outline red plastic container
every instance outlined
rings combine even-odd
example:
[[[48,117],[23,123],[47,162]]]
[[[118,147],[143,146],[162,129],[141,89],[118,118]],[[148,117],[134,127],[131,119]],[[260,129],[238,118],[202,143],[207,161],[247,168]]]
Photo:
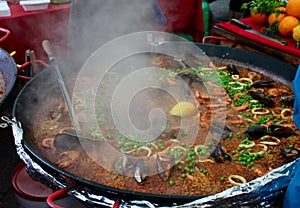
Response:
[[[27,174],[26,169],[26,163],[20,163],[14,170],[11,176],[11,182],[16,198],[21,206],[25,208],[42,208],[49,207],[46,201],[48,196],[55,191],[45,185],[39,182],[35,181]],[[86,207],[78,200],[74,196],[69,196],[59,200],[58,199],[56,203],[66,208],[70,207],[71,208],[78,207],[82,208]]]

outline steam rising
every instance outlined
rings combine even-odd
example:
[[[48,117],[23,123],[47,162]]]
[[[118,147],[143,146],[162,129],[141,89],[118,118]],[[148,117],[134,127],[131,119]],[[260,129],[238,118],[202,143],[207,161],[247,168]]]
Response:
[[[69,34],[69,48],[71,60],[76,61],[76,65],[81,64],[99,47],[108,42],[120,36],[134,32],[149,30],[154,30],[159,24],[159,18],[160,16],[155,9],[155,0],[121,0],[117,1],[105,0],[90,0],[86,1],[82,0],[73,0],[72,3],[70,23]]]

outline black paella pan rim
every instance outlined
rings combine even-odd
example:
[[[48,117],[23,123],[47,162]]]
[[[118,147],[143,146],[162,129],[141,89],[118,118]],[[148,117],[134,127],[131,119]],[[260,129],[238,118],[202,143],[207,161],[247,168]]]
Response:
[[[208,196],[189,196],[167,195],[163,195],[131,191],[115,188],[93,182],[82,178],[61,169],[51,163],[42,157],[32,148],[28,142],[23,139],[23,145],[25,150],[33,159],[37,163],[46,171],[50,174],[53,174],[57,176],[62,175],[77,182],[79,188],[83,186],[89,188],[96,193],[112,199],[137,200],[147,200],[153,203],[156,203],[160,205],[177,205],[186,203]],[[265,69],[272,72],[272,74],[277,74],[287,81],[291,81],[294,77],[296,72],[296,66],[291,65],[275,59],[271,57],[244,50],[222,46],[219,46],[207,44],[197,44],[209,57],[215,57],[221,59],[236,61],[240,63],[246,63],[246,65],[250,65]],[[18,116],[16,111],[18,102],[26,89],[26,87],[36,80],[35,79],[47,71],[45,70],[29,81],[19,93],[14,103],[12,115],[18,119]],[[28,129],[23,129],[25,135]]]
[[[18,72],[17,71],[17,67],[15,62],[8,52],[1,48],[0,49],[0,66],[1,64],[0,72],[2,73],[5,83],[6,87],[5,94],[0,101],[0,107],[6,99],[9,94],[13,88],[15,84],[17,77]]]

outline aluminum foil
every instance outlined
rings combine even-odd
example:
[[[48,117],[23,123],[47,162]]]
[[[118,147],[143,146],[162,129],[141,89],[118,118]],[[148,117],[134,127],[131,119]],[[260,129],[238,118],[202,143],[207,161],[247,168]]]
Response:
[[[22,161],[27,165],[26,171],[30,175],[32,179],[38,181],[55,190],[58,189],[66,188],[69,184],[64,184],[59,181],[53,176],[45,171],[42,167],[32,160],[31,158],[25,151],[22,144],[23,138],[23,130],[20,123],[14,118],[9,123],[12,127],[15,144],[17,153]],[[103,207],[112,207],[115,202],[105,197],[92,194],[84,192],[81,193],[76,190],[70,190],[69,194],[73,195],[80,200],[92,204],[97,204]]]
[[[186,204],[181,205],[173,204],[171,207],[177,208],[204,207],[274,207],[280,198],[284,196],[285,190],[295,173],[299,158],[292,162],[273,170],[268,174],[242,185],[233,187],[217,194],[202,198]],[[22,144],[23,136],[23,131],[19,122],[15,118],[9,123],[12,127],[17,153],[21,159],[26,163],[28,172],[33,178],[50,187],[63,188],[67,187],[69,184],[64,184],[56,179],[55,177],[45,171],[36,163],[35,163],[25,151]],[[89,204],[98,205],[102,207],[113,207],[115,203],[115,199],[110,199],[106,197],[90,193],[87,191],[73,189],[68,192],[80,200]],[[127,201],[121,200],[119,207],[124,208],[134,208],[147,207],[152,208],[157,207],[166,208],[169,206],[160,206],[145,200],[133,200]]]

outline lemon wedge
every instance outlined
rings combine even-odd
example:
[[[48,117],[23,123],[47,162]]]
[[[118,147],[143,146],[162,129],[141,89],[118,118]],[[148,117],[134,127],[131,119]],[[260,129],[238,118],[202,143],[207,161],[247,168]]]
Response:
[[[170,113],[172,116],[176,116],[183,117],[195,114],[197,111],[197,110],[194,104],[193,104],[189,102],[178,102],[175,106],[174,105],[170,111]]]

